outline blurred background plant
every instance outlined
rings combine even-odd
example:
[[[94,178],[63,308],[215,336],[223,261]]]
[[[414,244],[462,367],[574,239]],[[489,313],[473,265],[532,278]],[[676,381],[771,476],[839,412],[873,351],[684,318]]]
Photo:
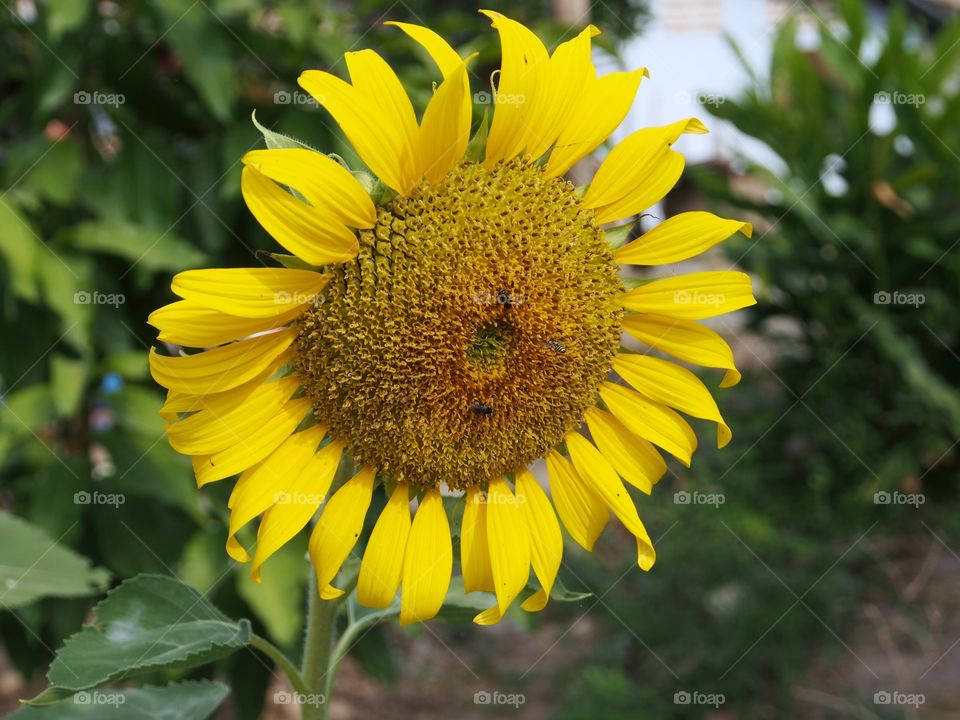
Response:
[[[654,573],[632,572],[628,539],[609,532],[598,549],[599,566],[570,553],[564,584],[595,593],[579,604],[552,606],[544,617],[519,617],[527,634],[435,622],[428,631],[375,630],[356,646],[342,677],[343,718],[372,713],[428,717],[499,709],[474,705],[473,692],[498,687],[527,695],[517,717],[621,718],[639,711],[650,717],[901,717],[871,702],[874,691],[907,687],[919,676],[884,670],[920,656],[930,665],[958,634],[955,548],[956,446],[960,425],[958,314],[960,216],[952,211],[960,189],[960,28],[917,26],[902,9],[885,10],[879,30],[861,3],[847,1],[815,23],[817,45],[799,43],[796,20],[779,25],[768,72],[749,67],[753,84],[741,98],[708,109],[770,147],[777,157],[762,166],[747,160],[698,167],[684,200],[757,223],[754,238],[732,241],[716,261],[749,269],[764,294],[745,327],[717,327],[735,339],[745,381],[721,405],[737,436],[725,453],[705,452],[691,471],[676,467],[641,511],[659,545]],[[87,619],[96,594],[136,573],[175,574],[231,617],[251,618],[254,630],[295,655],[303,614],[305,542],[291,543],[269,563],[264,584],[256,585],[223,553],[228,486],[196,491],[189,462],[168,448],[157,413],[162,397],[147,373],[146,351],[156,337],[144,319],[167,299],[170,274],[195,266],[241,266],[274,245],[245,209],[239,194],[239,157],[263,141],[248,117],[309,143],[350,155],[326,117],[297,90],[296,77],[307,67],[334,67],[351,47],[377,47],[396,65],[421,108],[430,92],[430,72],[400,33],[380,25],[386,19],[422,22],[479,54],[477,76],[490,77],[499,46],[472,4],[330,2],[8,0],[0,10],[0,474],[0,623],[4,652],[20,680],[0,695],[0,712],[40,690],[54,650]],[[189,677],[221,677],[234,693],[219,712],[223,718],[284,717],[264,701],[274,680],[264,658],[243,651]],[[632,0],[597,3],[592,16],[609,51],[643,27],[648,11]],[[550,45],[566,31],[545,1],[516,6],[497,1],[485,4],[532,24]],[[916,505],[876,502],[877,491],[926,499],[920,524]],[[950,655],[926,680],[935,682],[958,667]],[[940,577],[953,595],[927,595]],[[696,702],[696,695],[723,695],[723,703]],[[185,674],[180,671],[147,675],[156,682]]]

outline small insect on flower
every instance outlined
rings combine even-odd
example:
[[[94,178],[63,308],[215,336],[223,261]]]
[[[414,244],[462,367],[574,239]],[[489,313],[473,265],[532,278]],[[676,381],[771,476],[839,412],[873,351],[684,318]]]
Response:
[[[512,307],[513,301],[510,295],[507,291],[501,289],[497,291],[496,295],[497,301],[505,310],[509,310]]]
[[[472,412],[478,415],[484,416],[488,416],[493,413],[493,409],[490,405],[479,403],[474,403],[469,406],[469,408]]]
[[[548,348],[559,354],[562,354],[566,353],[566,347],[561,343],[555,340],[549,340],[544,343]]]

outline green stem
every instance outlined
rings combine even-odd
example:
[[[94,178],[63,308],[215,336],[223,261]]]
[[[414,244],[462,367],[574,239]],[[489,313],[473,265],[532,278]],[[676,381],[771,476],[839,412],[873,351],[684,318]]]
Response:
[[[307,693],[308,689],[299,671],[293,662],[278,648],[263,637],[255,634],[251,636],[250,644],[268,656],[285,674],[294,690],[300,693]]]
[[[301,675],[305,683],[309,697],[301,704],[301,720],[328,720],[329,689],[332,685],[327,677],[331,670],[331,656],[337,612],[340,604],[339,600],[324,600],[319,597],[315,576],[311,573],[310,584],[308,590],[308,607],[302,670]]]

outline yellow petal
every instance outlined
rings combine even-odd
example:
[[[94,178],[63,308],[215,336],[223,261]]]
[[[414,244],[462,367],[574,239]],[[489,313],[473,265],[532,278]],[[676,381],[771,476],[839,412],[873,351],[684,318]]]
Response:
[[[597,79],[592,73],[576,103],[572,104],[569,116],[565,120],[558,138],[546,166],[546,175],[552,178],[562,176],[578,161],[596,149],[620,124],[632,105],[642,78],[649,75],[645,68],[629,72],[615,72]]]
[[[340,488],[329,500],[310,538],[309,550],[316,572],[319,592],[322,599],[329,600],[343,595],[344,591],[330,585],[358,540],[371,499],[376,475],[375,469],[369,467],[362,470]]]
[[[250,151],[241,159],[244,164],[255,168],[264,175],[299,192],[313,207],[354,228],[370,228],[376,223],[376,209],[369,195],[349,170],[328,156],[306,148],[278,148]]]
[[[588,487],[584,485],[569,462],[556,451],[551,450],[546,457],[554,505],[563,523],[571,537],[588,551],[592,551],[594,544],[609,520],[609,512],[603,501]]]
[[[299,258],[313,265],[344,262],[353,258],[358,252],[359,244],[353,231],[341,221],[299,199],[252,166],[248,165],[243,168],[241,176],[241,192],[250,211],[267,232],[281,245]]]
[[[426,27],[408,23],[389,21],[384,24],[394,26],[400,29],[424,48],[436,64],[444,78],[455,72],[462,63],[460,56],[438,33]]]
[[[683,418],[668,407],[650,400],[623,386],[609,382],[604,382],[598,393],[611,412],[632,432],[672,454],[686,466],[690,467],[691,457],[697,446],[697,440],[693,431]]]
[[[579,475],[606,503],[631,534],[635,536],[637,542],[638,564],[643,570],[648,570],[654,565],[655,553],[648,534],[639,518],[636,508],[625,487],[614,470],[601,454],[587,439],[575,432],[570,432],[566,437],[567,446],[573,463]]]
[[[712,317],[756,304],[749,275],[735,271],[706,271],[657,279],[628,291],[623,297],[622,302],[627,309],[639,312],[659,314],[675,318],[696,320]]]
[[[211,455],[233,445],[246,442],[268,424],[299,387],[299,380],[291,375],[274,381],[264,383],[252,390],[242,392],[228,391],[213,398],[198,412],[184,419],[168,424],[166,428],[169,441],[172,447],[180,453],[191,455]]]
[[[357,599],[363,605],[376,608],[387,608],[393,601],[400,583],[406,545],[411,526],[408,485],[400,484],[394,489],[387,504],[379,516],[363,555],[357,587]]]
[[[649,398],[691,416],[716,422],[718,427],[718,447],[722,448],[728,444],[732,436],[730,429],[724,421],[715,401],[707,388],[692,372],[668,360],[644,355],[621,353],[613,359],[612,368],[639,392]]]
[[[638,340],[684,361],[707,367],[723,368],[727,371],[720,387],[730,387],[740,382],[741,376],[735,365],[732,349],[721,336],[709,328],[692,321],[651,314],[630,314],[623,321],[622,326],[625,331]]]
[[[257,536],[257,545],[251,568],[251,577],[256,582],[260,582],[261,568],[265,561],[307,525],[322,503],[337,471],[345,444],[341,439],[332,441],[315,453],[300,472],[295,475],[285,490],[276,494],[275,503],[262,517]]]
[[[470,87],[465,63],[443,81],[427,105],[420,130],[419,171],[433,184],[438,184],[462,158],[469,142],[472,114]]]
[[[558,45],[550,57],[548,92],[544,94],[543,109],[538,108],[533,124],[529,126],[526,153],[530,159],[537,159],[553,146],[572,118],[586,88],[595,79],[595,72],[591,60],[591,38],[599,34],[599,30],[593,25],[589,25],[574,38]]]
[[[263,267],[259,268],[207,269],[185,271],[174,276],[171,287],[175,294],[198,305],[231,315],[250,318],[269,318],[285,314],[294,307],[303,308],[310,304],[328,282],[327,276],[308,270]]]
[[[311,401],[305,398],[298,398],[287,402],[263,429],[245,442],[232,446],[212,455],[195,456],[191,459],[198,486],[222,479],[241,472],[261,461],[275,449],[289,436],[311,410]]]
[[[562,560],[563,542],[559,524],[554,510],[546,494],[530,472],[524,469],[517,473],[516,484],[516,494],[520,510],[529,533],[532,566],[542,588],[522,602],[521,609],[531,612],[541,611],[546,605]]]
[[[274,365],[279,357],[289,348],[297,331],[291,328],[241,341],[191,355],[170,357],[159,355],[153,347],[150,351],[149,364],[152,376],[157,383],[167,388],[194,395],[205,395],[233,389],[253,379]]]
[[[491,567],[497,601],[495,616],[488,612],[473,619],[479,624],[494,624],[501,619],[513,601],[526,585],[529,577],[530,563],[529,532],[521,514],[517,499],[503,478],[490,481],[487,496],[487,532]]]
[[[488,506],[483,491],[471,486],[466,492],[465,507],[461,525],[461,537],[460,541],[462,574],[465,592],[483,591],[494,592],[494,586],[487,529],[487,518]]]
[[[749,223],[721,218],[709,212],[691,211],[669,218],[638,238],[615,251],[613,256],[617,263],[637,265],[657,265],[678,262],[698,255],[740,230],[749,238],[752,233],[752,227]]]
[[[303,470],[314,455],[326,432],[325,426],[315,425],[303,431],[292,434],[278,447],[265,458],[242,474],[232,490],[228,504],[231,511],[227,543],[227,553],[238,562],[247,562],[250,558],[234,537],[242,527],[275,504],[280,494],[286,492],[292,482]]]
[[[593,439],[600,451],[622,478],[643,492],[650,494],[652,487],[666,471],[666,464],[659,452],[647,441],[637,436],[612,415],[592,406],[586,410],[584,416]]]
[[[603,161],[583,198],[584,207],[597,209],[612,205],[643,191],[650,177],[669,155],[671,145],[684,133],[706,133],[706,128],[694,117],[664,126],[647,128],[634,132],[615,146]]]
[[[449,587],[452,570],[452,545],[449,525],[439,492],[431,489],[424,496],[414,518],[408,540],[403,566],[400,625],[426,621],[434,617],[440,609]]]
[[[488,165],[503,160],[509,160],[524,150],[534,132],[541,127],[547,110],[546,103],[550,90],[550,77],[549,56],[542,42],[529,29],[497,12],[482,9],[480,12],[490,18],[500,37],[502,59],[500,72],[494,96],[495,106],[493,118],[488,137],[484,162]]]
[[[264,318],[243,318],[225,314],[200,305],[194,301],[181,300],[162,307],[152,312],[147,321],[159,330],[158,337],[159,341],[190,347],[201,348],[215,346],[281,327],[302,314],[303,310],[299,307],[293,307],[281,315]]]
[[[418,180],[416,163],[418,131],[415,115],[407,95],[395,73],[381,57],[370,49],[345,54],[352,85],[326,72],[309,70],[301,74],[298,83],[329,111],[366,165],[388,186],[405,196]]]

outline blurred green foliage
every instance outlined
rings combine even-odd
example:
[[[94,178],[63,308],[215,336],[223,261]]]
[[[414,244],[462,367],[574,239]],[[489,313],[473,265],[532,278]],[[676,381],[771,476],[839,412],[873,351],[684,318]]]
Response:
[[[242,266],[262,262],[260,251],[278,249],[247,212],[239,193],[240,157],[263,140],[250,121],[251,110],[267,126],[356,161],[326,115],[297,90],[296,78],[304,68],[320,67],[343,73],[343,52],[371,46],[389,57],[422,109],[435,78],[422,53],[398,30],[381,25],[385,19],[426,23],[480,56],[474,67],[480,90],[499,60],[499,43],[487,20],[467,2],[342,3],[308,0],[263,3],[252,0],[54,0],[24,1],[0,7],[0,351],[0,506],[40,527],[48,540],[73,548],[116,581],[143,572],[174,574],[204,592],[230,616],[255,618],[256,628],[286,650],[296,650],[302,625],[305,537],[294,541],[270,560],[261,586],[233,567],[223,549],[228,482],[196,492],[189,461],[169,449],[157,411],[163,397],[148,375],[146,352],[156,336],[144,321],[151,310],[173,299],[168,290],[171,274],[189,267]],[[62,639],[79,628],[93,601],[46,598],[0,614],[0,629],[7,651],[27,678],[44,669]],[[229,675],[239,718],[258,718],[269,673],[262,659],[243,651],[219,668]],[[634,0],[600,4],[594,18],[610,47],[642,18],[642,6]],[[549,41],[569,36],[570,30],[550,23],[549,1],[516,6],[503,1],[486,4],[531,24]],[[359,647],[377,677],[391,676],[384,655]]]

